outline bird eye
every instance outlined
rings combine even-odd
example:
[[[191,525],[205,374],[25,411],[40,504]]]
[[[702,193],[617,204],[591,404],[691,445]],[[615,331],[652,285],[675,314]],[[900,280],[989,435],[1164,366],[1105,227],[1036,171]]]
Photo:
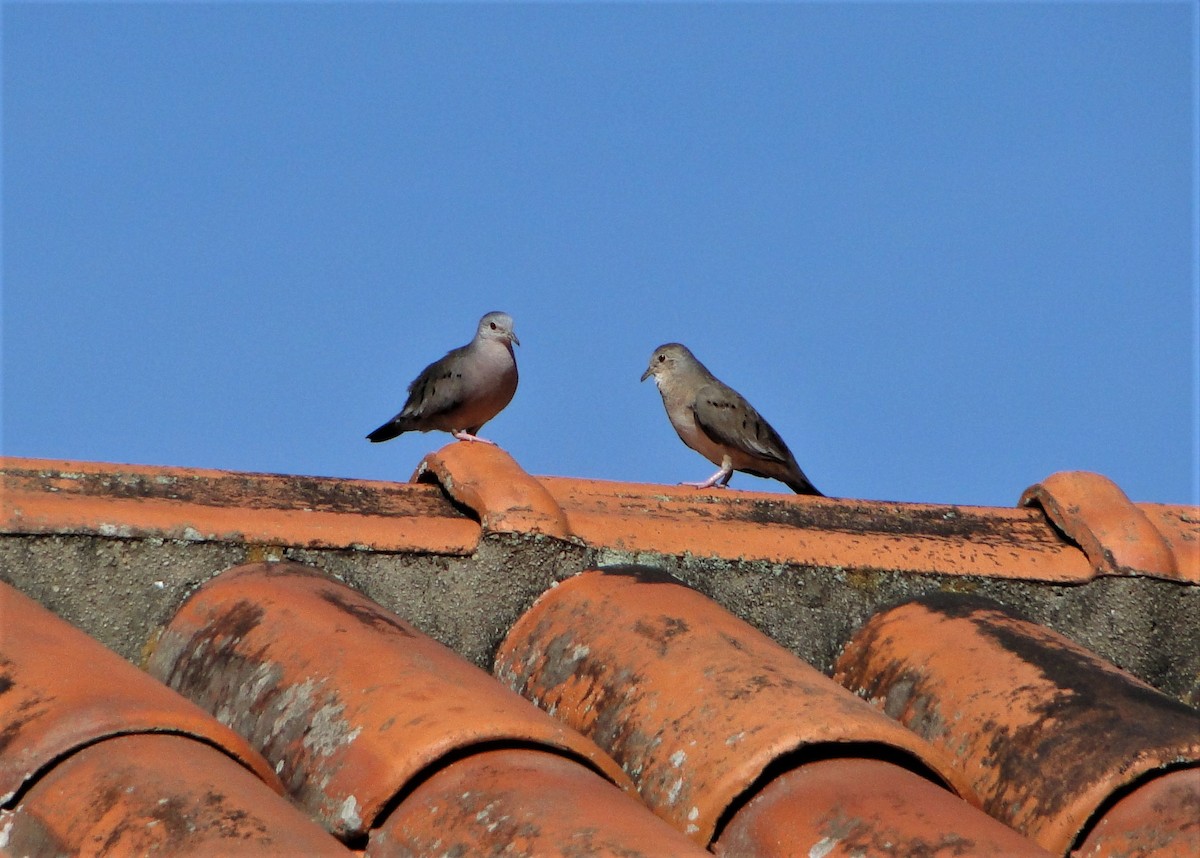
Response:
[[[495,322],[491,322],[490,324],[489,322],[491,330],[496,330],[497,326]]]
[[[659,355],[658,358],[658,362],[661,363],[665,362],[665,355]]]

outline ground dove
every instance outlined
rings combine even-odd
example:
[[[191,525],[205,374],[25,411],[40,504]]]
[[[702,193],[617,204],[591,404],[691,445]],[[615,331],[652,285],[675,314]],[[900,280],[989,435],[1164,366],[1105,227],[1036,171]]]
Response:
[[[407,402],[399,413],[366,437],[373,442],[386,441],[408,431],[448,431],[458,440],[495,443],[476,436],[482,426],[509,404],[517,388],[518,374],[512,344],[519,345],[511,317],[504,312],[490,312],[480,320],[474,339],[466,345],[453,350],[429,366],[409,385]]]
[[[720,381],[682,344],[670,343],[656,348],[641,381],[654,376],[671,424],[685,444],[719,466],[720,470],[705,482],[683,484],[704,488],[728,485],[734,471],[742,471],[756,476],[780,480],[797,493],[815,495],[821,494],[806,477],[781,437],[741,395]]]

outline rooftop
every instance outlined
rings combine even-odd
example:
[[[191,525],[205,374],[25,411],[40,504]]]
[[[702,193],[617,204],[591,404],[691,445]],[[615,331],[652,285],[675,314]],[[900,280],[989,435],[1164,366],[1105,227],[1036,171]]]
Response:
[[[4,497],[0,557],[0,849],[26,854],[401,854],[738,855],[1195,855],[1200,835],[1200,508],[1131,502],[1109,479],[1083,471],[1050,475],[1007,508],[891,503],[530,476],[500,448],[456,442],[425,458],[408,484],[31,459],[1,459]]]

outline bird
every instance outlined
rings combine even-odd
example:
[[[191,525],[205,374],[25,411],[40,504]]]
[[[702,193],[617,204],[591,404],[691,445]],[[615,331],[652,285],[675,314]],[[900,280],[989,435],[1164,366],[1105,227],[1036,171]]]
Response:
[[[513,320],[506,312],[492,311],[481,317],[472,342],[453,350],[425,368],[409,386],[407,400],[399,413],[365,437],[372,442],[383,442],[409,431],[447,431],[457,440],[492,444],[496,442],[477,436],[482,427],[510,403],[518,386],[518,375],[513,346],[521,344],[513,328]]]
[[[718,379],[681,343],[668,343],[655,348],[641,382],[653,376],[671,424],[686,445],[719,466],[720,470],[704,482],[686,482],[681,484],[702,488],[727,486],[735,470],[781,481],[798,494],[822,495],[802,471],[782,438],[745,398]]]

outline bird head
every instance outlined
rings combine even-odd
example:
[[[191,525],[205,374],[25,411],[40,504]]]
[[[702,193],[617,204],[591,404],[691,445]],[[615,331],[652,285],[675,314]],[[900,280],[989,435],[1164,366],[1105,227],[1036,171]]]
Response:
[[[494,311],[487,314],[480,320],[476,335],[479,340],[498,340],[517,345],[521,344],[513,329],[513,320],[506,312]]]
[[[658,347],[651,356],[648,367],[641,377],[642,382],[653,375],[657,384],[661,384],[661,380],[680,368],[684,368],[696,363],[694,356],[686,347],[678,343],[668,343]]]

